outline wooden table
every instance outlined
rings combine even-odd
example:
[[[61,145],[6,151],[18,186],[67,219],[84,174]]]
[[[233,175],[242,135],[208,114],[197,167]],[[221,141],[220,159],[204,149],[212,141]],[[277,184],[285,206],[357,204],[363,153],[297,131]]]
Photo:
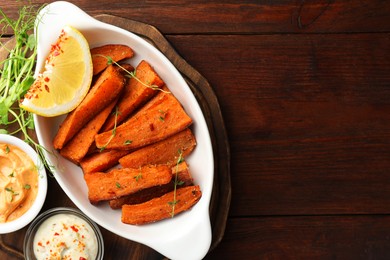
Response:
[[[348,0],[344,1],[319,0],[309,1],[167,1],[81,0],[73,2],[92,15],[108,14],[138,21],[155,26],[183,58],[206,78],[217,96],[227,131],[231,157],[230,170],[232,196],[226,227],[222,241],[207,255],[206,259],[390,259],[390,1],[373,0],[369,1]],[[162,259],[161,255],[146,247],[119,237],[103,229],[107,259]],[[57,206],[73,206],[54,179],[50,179],[48,196],[43,210]],[[2,237],[3,241],[18,251],[22,248],[25,229]],[[0,5],[5,12],[16,18],[17,1],[5,0]],[[3,247],[0,259],[18,259],[17,255],[8,255]],[[31,1],[40,4],[45,1]]]

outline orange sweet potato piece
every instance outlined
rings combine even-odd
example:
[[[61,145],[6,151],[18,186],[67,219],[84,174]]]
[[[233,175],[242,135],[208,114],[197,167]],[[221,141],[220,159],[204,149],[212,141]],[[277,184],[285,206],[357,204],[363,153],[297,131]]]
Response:
[[[117,44],[107,44],[109,45],[105,45],[97,47],[91,49],[92,60],[93,66],[93,75],[95,75],[99,73],[105,69],[108,65],[108,59],[105,57],[109,57],[116,62],[120,61],[121,60],[130,58],[134,56],[134,52],[133,51],[129,46]]]
[[[201,191],[199,186],[189,186],[177,189],[176,194],[176,201],[175,208],[173,213],[173,207],[171,206],[174,199],[174,191],[170,192],[162,196],[148,201],[140,204],[130,205],[122,205],[122,215],[121,219],[123,223],[135,225],[141,225],[154,222],[171,217],[189,209],[198,202],[201,197]]]
[[[129,151],[123,150],[105,150],[107,151],[98,152],[90,155],[84,158],[80,161],[80,165],[85,175],[87,173],[100,172],[105,171],[118,164],[118,160],[129,153]]]
[[[170,182],[172,178],[171,170],[168,166],[162,165],[157,166],[146,166],[138,169],[128,168],[114,169],[107,173],[99,172],[84,174],[84,178],[88,187],[88,197],[91,203],[95,204],[101,201],[114,199],[137,192],[137,191],[155,186],[162,185]]]
[[[173,190],[174,190],[174,184],[177,172],[178,187],[183,187],[193,185],[193,180],[186,162],[179,163],[179,165],[172,167],[172,174],[173,174],[171,182],[167,184],[159,186],[156,186],[146,189],[140,191],[126,196],[121,197],[117,199],[110,200],[109,204],[112,209],[120,209],[123,205],[128,204],[130,205],[142,203],[157,197],[159,197]]]
[[[103,125],[108,116],[111,112],[117,101],[115,100],[95,117],[84,126],[60,151],[60,154],[64,157],[78,165],[88,152],[92,144],[94,144],[94,137],[99,131]]]
[[[76,109],[69,113],[61,125],[53,141],[53,145],[55,149],[62,149],[65,144],[87,123],[96,115],[118,97],[123,88],[125,80],[124,76],[113,66],[109,66],[101,75],[82,102]]]
[[[164,99],[166,95],[172,95],[170,91],[166,85],[165,85],[160,88],[163,91],[158,91],[158,93],[153,97],[137,111],[137,113],[142,113],[152,107],[162,102]]]
[[[117,116],[111,115],[107,120],[103,128],[103,131],[107,131],[114,128],[115,123],[115,119],[117,124],[118,125],[126,119],[130,114],[147,101],[159,91],[143,85],[145,84],[156,87],[161,87],[165,84],[149,63],[143,60],[139,64],[136,69],[136,75],[137,79],[133,78],[130,78],[125,86],[124,91],[117,105],[119,114]]]
[[[166,164],[169,166],[175,165],[181,152],[183,157],[185,157],[192,152],[196,144],[195,138],[190,129],[188,128],[172,136],[161,141],[144,147],[134,151],[118,160],[123,167],[133,168],[137,168],[144,165],[151,164]]]
[[[103,132],[95,136],[95,143],[98,148],[132,150],[160,141],[181,131],[188,127],[192,123],[192,119],[188,116],[176,98],[171,94],[167,94],[163,96],[161,101],[150,107],[146,110],[136,114],[123,124],[117,127],[115,136],[112,136],[112,131]]]

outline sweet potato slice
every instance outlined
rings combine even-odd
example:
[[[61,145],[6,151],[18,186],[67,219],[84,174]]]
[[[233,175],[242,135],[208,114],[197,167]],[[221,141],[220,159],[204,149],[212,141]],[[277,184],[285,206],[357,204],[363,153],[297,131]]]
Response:
[[[159,197],[173,190],[174,190],[174,184],[176,176],[177,171],[177,179],[178,187],[185,187],[193,184],[193,179],[190,173],[188,166],[186,162],[183,162],[178,165],[172,168],[172,181],[169,183],[164,185],[152,187],[126,196],[121,197],[117,199],[110,200],[109,204],[112,209],[120,209],[123,205],[128,204],[130,205],[142,203],[157,197]]]
[[[95,143],[98,148],[112,149],[131,150],[135,149],[160,141],[181,131],[188,127],[192,123],[192,119],[188,116],[176,98],[171,94],[167,94],[162,97],[161,102],[150,107],[146,110],[136,114],[123,124],[116,128],[116,132],[115,136],[112,135],[112,131],[103,132],[95,136]]]
[[[149,63],[143,60],[139,64],[136,69],[136,75],[137,79],[133,78],[130,78],[125,86],[124,91],[118,103],[118,112],[117,116],[111,115],[107,120],[103,128],[103,131],[107,131],[114,128],[115,123],[115,119],[117,124],[118,125],[126,119],[130,114],[156,94],[159,91],[147,86],[159,87],[158,88],[162,87],[164,83]]]
[[[172,166],[176,164],[177,160],[181,153],[182,157],[185,157],[192,152],[196,144],[195,138],[190,129],[188,128],[168,138],[156,143],[147,146],[139,149],[119,159],[119,163],[124,167],[133,168],[137,168],[144,165],[151,164],[167,164],[168,166]]]
[[[118,164],[118,160],[129,153],[129,151],[123,150],[105,150],[107,151],[98,152],[90,155],[84,158],[80,161],[80,165],[84,173],[84,174],[98,172],[106,171],[107,170]]]
[[[145,111],[154,106],[155,106],[160,103],[164,100],[166,95],[172,95],[170,91],[166,85],[165,85],[161,87],[161,90],[163,91],[158,91],[158,93],[153,97],[145,104],[137,110],[136,114],[144,113]]]
[[[94,144],[94,137],[99,131],[103,125],[108,116],[112,111],[117,101],[115,100],[84,126],[60,151],[60,154],[64,157],[78,165],[88,152],[92,144]]]
[[[109,66],[101,75],[82,102],[76,109],[69,113],[61,125],[53,141],[53,145],[55,149],[62,149],[65,144],[87,123],[96,115],[107,106],[116,99],[123,88],[125,80],[124,76],[113,66]]]
[[[162,185],[170,182],[172,178],[171,170],[168,166],[161,165],[157,166],[146,166],[138,169],[128,168],[114,169],[107,173],[97,172],[84,174],[84,178],[88,187],[88,197],[91,203],[95,204],[100,201],[113,199],[133,193],[137,192],[137,191],[155,186]]]
[[[130,58],[134,56],[134,52],[133,51],[129,46],[117,44],[107,44],[109,45],[105,45],[97,47],[91,49],[92,60],[93,66],[93,75],[95,75],[107,68],[109,63],[107,57],[110,57],[113,61],[117,62],[121,60]]]
[[[123,223],[135,225],[141,225],[154,222],[171,217],[189,209],[197,203],[201,197],[201,191],[199,186],[188,186],[176,190],[176,201],[175,206],[173,212],[174,191],[168,193],[162,196],[148,201],[144,203],[132,205],[122,205],[122,215],[121,219]]]

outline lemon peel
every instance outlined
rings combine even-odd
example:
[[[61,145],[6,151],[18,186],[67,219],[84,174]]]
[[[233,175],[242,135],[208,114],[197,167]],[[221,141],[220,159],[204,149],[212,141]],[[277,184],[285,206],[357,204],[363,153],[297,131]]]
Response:
[[[70,26],[65,26],[62,30],[55,44],[51,45],[50,53],[46,58],[43,71],[38,75],[20,105],[24,109],[42,116],[52,117],[68,113],[77,107],[87,94],[91,85],[93,73],[92,59],[88,42],[80,31]]]

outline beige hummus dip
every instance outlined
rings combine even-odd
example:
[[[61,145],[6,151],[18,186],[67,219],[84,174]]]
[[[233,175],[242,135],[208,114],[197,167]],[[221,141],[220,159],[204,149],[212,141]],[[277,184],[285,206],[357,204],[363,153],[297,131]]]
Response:
[[[25,213],[32,205],[37,195],[38,189],[38,171],[36,166],[32,160],[24,151],[13,145],[0,143],[0,223],[9,222],[16,219]]]

